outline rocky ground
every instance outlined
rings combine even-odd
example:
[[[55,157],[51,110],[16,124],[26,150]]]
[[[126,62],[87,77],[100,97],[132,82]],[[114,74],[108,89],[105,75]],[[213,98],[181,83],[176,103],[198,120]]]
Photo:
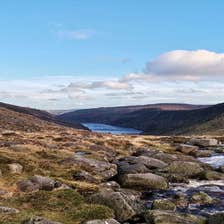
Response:
[[[138,223],[161,224],[219,224],[224,223],[224,166],[213,167],[207,164],[200,162],[199,157],[208,157],[214,154],[222,155],[224,150],[222,145],[224,138],[218,136],[214,139],[200,137],[174,137],[136,136],[115,136],[108,134],[100,134],[49,125],[46,129],[30,131],[21,131],[0,130],[0,223],[9,224],[73,224],[78,223],[97,224]]]

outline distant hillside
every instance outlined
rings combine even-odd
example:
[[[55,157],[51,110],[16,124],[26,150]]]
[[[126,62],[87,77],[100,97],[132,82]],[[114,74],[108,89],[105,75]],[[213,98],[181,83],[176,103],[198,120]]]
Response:
[[[223,119],[220,118],[224,116],[224,104],[219,104],[210,107],[199,109],[192,110],[168,111],[161,110],[157,109],[151,110],[145,109],[137,111],[127,114],[123,117],[113,122],[113,124],[124,126],[128,125],[131,127],[143,130],[146,134],[166,135],[175,134],[212,134],[215,130],[216,134],[218,131],[224,133],[223,129],[224,125]]]
[[[88,109],[78,110],[61,114],[57,116],[60,120],[73,123],[74,122],[84,123],[85,122],[94,122],[110,124],[115,124],[117,120],[124,118],[127,115],[133,112],[136,112],[142,110],[149,110],[149,111],[157,109],[162,110],[170,110],[174,111],[179,110],[190,110],[204,108],[208,107],[209,106],[201,105],[179,104],[167,104],[163,103],[165,104],[158,104],[140,105],[134,106],[112,107],[107,107]]]
[[[62,121],[58,121],[56,117],[49,113],[45,111],[30,108],[17,106],[12,105],[3,103],[0,102],[0,127],[4,127],[10,129],[17,129],[26,130],[39,129],[44,123],[42,122],[47,122],[62,125],[76,128],[81,129],[87,129],[78,123],[68,124],[67,123]]]
[[[223,129],[224,119],[221,119],[224,113],[224,104],[220,104],[212,106],[204,105],[175,104],[155,104],[153,105],[135,106],[103,108],[80,110],[63,114],[57,117],[61,120],[68,122],[93,122],[110,124],[119,126],[135,128],[142,130],[147,134],[163,135],[182,134],[199,134],[208,133],[210,134],[214,132],[219,133],[224,133]]]

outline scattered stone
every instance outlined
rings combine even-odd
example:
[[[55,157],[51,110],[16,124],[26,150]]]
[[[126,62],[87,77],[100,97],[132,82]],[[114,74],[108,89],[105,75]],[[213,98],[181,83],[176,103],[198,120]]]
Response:
[[[211,180],[224,180],[224,174],[220,172],[209,170],[207,170],[203,172],[200,177],[202,178],[200,179]]]
[[[149,173],[143,173],[145,174],[139,173],[141,174],[129,174],[121,175],[119,178],[121,185],[128,188],[147,189],[166,189],[168,188],[168,184],[165,178],[155,174]]]
[[[211,150],[199,150],[195,152],[192,154],[192,155],[196,157],[210,157],[213,153],[213,151]]]
[[[23,170],[23,166],[21,164],[17,163],[11,163],[13,164],[8,164],[9,169],[11,174],[21,174]]]
[[[26,180],[23,180],[17,183],[18,189],[24,192],[30,192],[39,190],[43,190],[50,191],[56,188],[60,187],[60,183],[59,183],[48,177],[40,176],[41,175],[36,175]]]
[[[117,166],[114,164],[104,161],[102,161],[90,158],[87,158],[83,156],[79,156],[75,155],[74,157],[70,158],[68,158],[62,161],[63,164],[72,165],[77,165],[79,166],[86,171],[90,171],[95,175],[96,175],[103,181],[107,180],[111,178],[117,174]]]
[[[127,200],[123,193],[114,191],[109,189],[105,189],[107,190],[103,190],[98,193],[94,194],[95,195],[90,196],[89,200],[91,203],[95,203],[104,205],[109,207],[114,210],[115,214],[117,220],[122,222],[131,218],[136,215],[136,212],[129,202]],[[134,197],[130,199],[134,200],[136,204],[136,197]]]
[[[113,219],[108,219],[104,220],[92,220],[84,222],[83,224],[119,224],[119,222],[117,220]]]
[[[196,177],[203,172],[204,169],[203,169],[199,163],[194,162],[178,161],[173,161],[168,167],[163,170],[166,171],[171,174],[177,174],[182,176],[183,177],[192,178]]]
[[[215,213],[209,216],[208,220],[208,224],[224,224],[224,212],[220,213]]]
[[[101,188],[107,188],[115,190],[119,190],[120,189],[120,185],[118,183],[114,181],[110,181],[108,182],[102,183],[99,185],[101,190]]]
[[[133,156],[128,156],[130,157],[125,157],[123,158],[117,163],[118,167],[118,171],[120,174],[124,174],[133,173],[131,174],[138,173],[147,173],[151,171],[149,170],[163,168],[167,166],[168,164],[160,160],[152,158],[150,158],[146,156],[141,156],[137,157]]]
[[[3,130],[1,134],[4,136],[11,136],[16,135],[16,132],[11,130],[5,130],[4,132]]]
[[[174,211],[176,210],[176,206],[173,202],[168,199],[158,199],[154,200],[154,201],[152,205],[152,209],[168,210]]]
[[[224,165],[222,166],[220,166],[219,169],[220,172],[224,173]]]
[[[83,170],[76,172],[73,174],[73,178],[76,180],[81,181],[85,181],[90,182],[97,183],[98,181],[95,177],[88,172]]]
[[[183,214],[169,211],[157,210],[149,210],[145,215],[146,222],[149,224],[204,224],[206,223],[206,219],[202,217],[187,214]]]
[[[19,213],[19,210],[14,208],[0,206],[0,214],[14,214]]]
[[[209,204],[213,203],[213,198],[209,196],[209,195],[204,192],[200,191],[201,192],[198,192],[194,194],[191,196],[191,200],[193,203],[202,204]]]
[[[202,147],[217,146],[218,144],[218,140],[214,139],[210,139],[204,138],[205,139],[200,138],[202,139],[198,138],[192,138],[194,139],[190,139],[189,143],[193,145],[202,146]]]
[[[198,146],[194,146],[185,144],[182,144],[178,146],[177,149],[177,150],[182,152],[183,153],[188,155],[196,152],[199,148]]]
[[[26,220],[23,221],[22,224],[62,224],[62,223],[49,220],[42,217],[33,217],[31,218],[30,218]]]

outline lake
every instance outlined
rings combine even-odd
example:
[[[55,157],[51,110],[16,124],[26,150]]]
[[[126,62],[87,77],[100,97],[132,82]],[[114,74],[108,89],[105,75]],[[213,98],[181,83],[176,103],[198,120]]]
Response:
[[[82,125],[83,125],[91,130],[91,131],[96,132],[103,133],[120,134],[130,134],[128,135],[135,134],[133,135],[142,133],[142,131],[140,130],[135,129],[131,128],[127,128],[116,126],[110,125],[99,123],[82,123]]]

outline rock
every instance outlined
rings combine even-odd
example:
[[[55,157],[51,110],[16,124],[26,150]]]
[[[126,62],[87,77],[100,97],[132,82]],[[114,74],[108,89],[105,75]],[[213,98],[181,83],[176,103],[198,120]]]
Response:
[[[201,179],[206,180],[224,180],[224,174],[219,172],[210,170],[207,170],[203,172],[200,176]]]
[[[117,163],[118,169],[118,173],[121,174],[131,174],[142,173],[146,173],[150,172],[150,169],[148,168],[143,164],[131,164],[125,161],[122,161]]]
[[[220,166],[219,169],[220,172],[224,173],[224,165],[222,166]]]
[[[96,220],[92,220],[84,222],[83,224],[119,224],[119,222],[114,219],[98,220],[100,219]]]
[[[166,163],[170,163],[177,160],[178,158],[178,156],[174,154],[164,153],[165,152],[160,152],[158,153],[157,153],[152,156],[153,158],[158,159]]]
[[[141,174],[129,174],[121,175],[119,178],[121,185],[128,188],[147,189],[166,189],[168,188],[168,184],[165,178],[162,177],[158,175],[150,173],[143,173],[145,174],[139,173]]]
[[[37,175],[34,176],[26,180],[21,181],[17,183],[18,189],[24,192],[30,192],[38,190],[43,190],[50,191],[56,188],[60,187],[60,184],[52,179],[51,178]]]
[[[62,223],[49,220],[42,217],[33,217],[31,218],[30,218],[26,220],[23,221],[22,224],[62,224]]]
[[[120,174],[137,173],[145,173],[150,172],[151,169],[163,168],[167,166],[168,164],[160,160],[152,158],[150,158],[146,156],[141,156],[137,157],[133,156],[128,156],[130,157],[125,157],[123,158],[117,163],[118,167],[118,171]]]
[[[119,190],[120,188],[120,186],[117,182],[113,181],[109,181],[109,182],[102,183],[99,185],[100,189],[104,188],[108,188],[114,190]]]
[[[183,153],[188,155],[196,152],[199,148],[198,146],[194,146],[185,144],[180,144],[177,148],[177,150],[182,152]]]
[[[19,213],[19,210],[14,208],[0,206],[0,214],[14,214]]]
[[[18,163],[11,163],[13,164],[8,164],[8,168],[9,166],[10,173],[15,174],[21,174],[23,170],[23,166]]]
[[[97,176],[103,181],[107,180],[111,178],[117,174],[117,166],[114,164],[104,161],[102,161],[90,158],[85,158],[87,157],[75,155],[74,157],[70,158],[68,158],[62,161],[63,164],[77,165],[81,167],[83,170],[91,172],[95,175]]]
[[[204,169],[203,169],[199,163],[194,162],[178,161],[174,161],[166,168],[163,170],[171,174],[176,174],[181,176],[182,177],[192,178],[196,177],[203,172]]]
[[[152,205],[152,209],[168,210],[175,211],[176,209],[176,205],[171,201],[167,199],[157,199],[155,200],[154,200]]]
[[[16,132],[11,130],[5,130],[4,132],[3,130],[1,134],[4,136],[11,136],[16,135]]]
[[[202,204],[209,204],[213,203],[213,198],[209,196],[209,195],[204,192],[200,191],[201,192],[198,192],[194,194],[191,196],[191,200],[193,203]]]
[[[206,219],[201,217],[187,214],[183,214],[169,211],[157,210],[149,210],[145,215],[146,222],[149,224],[204,224],[206,223]]]
[[[209,216],[208,220],[208,224],[224,224],[224,212],[220,213],[216,213]]]
[[[82,181],[97,183],[98,181],[97,179],[88,172],[83,170],[76,172],[72,175],[75,180]]]
[[[128,202],[124,194],[120,192],[116,192],[112,190],[108,189],[105,190],[105,189],[91,196],[90,197],[88,201],[92,203],[95,203],[104,205],[109,207],[114,210],[115,214],[117,220],[122,222],[126,220],[130,219],[137,214],[137,213],[131,205],[130,202]],[[136,200],[135,196],[134,198],[133,196],[133,200]]]
[[[213,151],[211,150],[199,150],[195,152],[192,154],[192,155],[196,157],[210,157],[213,153]]]
[[[218,144],[218,140],[214,139],[210,139],[206,138],[202,139],[203,138],[192,138],[194,139],[190,139],[189,143],[193,145],[202,146],[202,147],[217,146]]]

